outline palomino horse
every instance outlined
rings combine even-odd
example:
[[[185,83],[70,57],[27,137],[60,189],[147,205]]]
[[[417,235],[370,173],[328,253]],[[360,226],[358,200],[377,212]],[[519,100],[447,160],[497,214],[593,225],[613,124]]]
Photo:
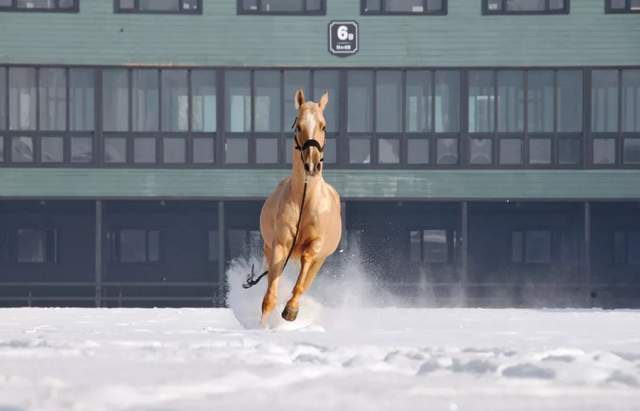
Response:
[[[298,314],[300,297],[310,286],[326,258],[336,250],[341,237],[340,197],[334,188],[324,181],[322,174],[326,124],[323,111],[328,102],[328,93],[324,93],[318,103],[311,101],[305,102],[303,91],[299,88],[295,95],[295,106],[298,111],[295,121],[294,150],[292,157],[292,171],[290,176],[282,180],[265,202],[261,211],[260,224],[261,233],[264,243],[264,254],[268,264],[268,285],[262,304],[262,325],[266,326],[267,319],[277,303],[277,291],[279,280],[289,255],[292,259],[300,261],[301,268],[290,299],[282,312],[282,317],[289,322],[295,320]]]

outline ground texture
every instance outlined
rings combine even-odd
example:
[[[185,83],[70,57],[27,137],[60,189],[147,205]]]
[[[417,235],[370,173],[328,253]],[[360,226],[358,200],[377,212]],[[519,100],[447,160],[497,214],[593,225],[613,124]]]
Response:
[[[0,309],[0,411],[34,410],[241,410],[256,409],[291,410],[508,410],[637,410],[640,403],[640,311],[562,310],[408,309],[387,308],[350,310],[326,309],[315,312],[313,321],[302,323],[300,329],[247,329],[239,323],[231,309]]]

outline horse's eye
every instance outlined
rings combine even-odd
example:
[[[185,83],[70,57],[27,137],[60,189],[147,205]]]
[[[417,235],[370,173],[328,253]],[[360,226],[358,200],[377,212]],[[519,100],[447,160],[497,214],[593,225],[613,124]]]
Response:
[[[326,131],[326,125],[322,125],[321,129],[323,132]]]

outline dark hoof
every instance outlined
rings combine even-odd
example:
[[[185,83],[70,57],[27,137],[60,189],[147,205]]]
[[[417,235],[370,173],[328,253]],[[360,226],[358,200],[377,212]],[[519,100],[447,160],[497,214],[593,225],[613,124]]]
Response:
[[[286,320],[287,321],[294,321],[297,317],[298,313],[298,309],[293,310],[291,309],[287,306],[286,305],[282,313],[282,318]]]

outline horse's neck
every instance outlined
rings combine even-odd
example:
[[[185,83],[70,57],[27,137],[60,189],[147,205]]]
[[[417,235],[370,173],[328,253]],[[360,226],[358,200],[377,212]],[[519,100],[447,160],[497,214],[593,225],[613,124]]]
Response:
[[[296,159],[294,158],[292,162],[293,163],[290,176],[291,192],[295,201],[300,201],[299,199],[302,195],[304,189],[306,173],[305,173],[303,164],[301,159]],[[323,182],[322,170],[317,176],[307,178],[307,196],[310,196],[315,190],[313,189]]]

